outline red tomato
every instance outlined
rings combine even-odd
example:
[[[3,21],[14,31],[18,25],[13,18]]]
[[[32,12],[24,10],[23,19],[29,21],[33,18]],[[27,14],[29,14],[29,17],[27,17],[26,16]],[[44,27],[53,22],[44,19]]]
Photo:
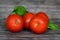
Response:
[[[43,12],[39,12],[35,15],[40,16],[44,17],[46,20],[50,21],[49,20],[49,19],[46,13]]]
[[[23,20],[24,18],[25,28],[29,30],[30,29],[29,24],[30,20],[35,16],[32,12],[29,12],[25,14],[23,18]]]
[[[48,21],[42,16],[35,16],[35,18],[34,16],[30,22],[30,27],[33,32],[37,34],[39,34],[43,33],[47,30],[48,26]]]
[[[9,15],[6,21],[6,27],[9,31],[14,32],[18,32],[22,30],[24,22],[23,21],[22,17],[16,14],[13,14]]]

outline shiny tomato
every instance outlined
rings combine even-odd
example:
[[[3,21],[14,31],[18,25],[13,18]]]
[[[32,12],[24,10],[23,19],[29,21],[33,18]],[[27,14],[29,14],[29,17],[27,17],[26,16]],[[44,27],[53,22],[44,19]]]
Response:
[[[6,27],[9,31],[14,32],[18,32],[22,30],[24,22],[23,21],[22,17],[16,14],[10,14],[7,19],[6,22]]]
[[[37,15],[31,19],[30,23],[30,27],[32,31],[33,32],[37,34],[39,34],[43,33],[47,30],[48,26],[48,21],[46,20],[45,19],[43,16],[37,16]]]
[[[31,12],[27,12],[29,13],[26,13],[23,17],[25,25],[25,28],[29,30],[30,29],[29,24],[30,20],[36,15]]]
[[[49,18],[48,15],[44,12],[39,12],[35,15],[40,16],[44,17],[47,21],[48,20],[49,22]]]

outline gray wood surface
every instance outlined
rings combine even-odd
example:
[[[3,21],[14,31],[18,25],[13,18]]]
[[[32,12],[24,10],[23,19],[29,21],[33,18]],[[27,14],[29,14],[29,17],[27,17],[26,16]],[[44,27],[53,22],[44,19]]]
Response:
[[[0,0],[0,40],[60,40],[60,0],[37,0],[39,1],[35,0]],[[12,33],[6,30],[5,21],[8,16],[12,11],[15,6],[19,6],[17,5],[21,5],[25,6],[28,11],[34,12],[34,14],[35,14],[40,11],[42,11],[47,12],[45,13],[49,16],[50,20],[51,18],[53,22],[57,24],[58,24],[59,29],[57,31],[47,30],[46,33],[38,35],[31,32],[32,31],[22,30],[21,32],[17,33]]]
[[[0,17],[4,18],[8,18],[7,17],[12,11],[15,6],[21,5],[25,6],[28,11],[34,12],[34,14],[35,14],[40,11],[42,11],[46,12],[46,13],[49,17],[50,18],[55,18],[60,19],[60,0],[0,0]]]

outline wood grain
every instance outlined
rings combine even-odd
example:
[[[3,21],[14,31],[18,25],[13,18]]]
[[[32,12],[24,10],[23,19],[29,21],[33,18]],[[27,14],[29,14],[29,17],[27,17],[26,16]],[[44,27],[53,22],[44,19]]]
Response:
[[[60,0],[0,0],[0,40],[60,40]],[[5,21],[9,14],[12,13],[13,8],[16,6],[18,6],[19,5],[24,5],[22,6],[26,7],[27,10],[33,12],[35,13],[33,14],[35,14],[40,11],[42,11],[46,12],[46,13],[49,17],[54,23],[58,24],[59,29],[56,31],[48,30],[43,34],[38,35],[31,32],[32,31],[22,30],[21,32],[17,33],[12,33],[7,30],[5,25]]]

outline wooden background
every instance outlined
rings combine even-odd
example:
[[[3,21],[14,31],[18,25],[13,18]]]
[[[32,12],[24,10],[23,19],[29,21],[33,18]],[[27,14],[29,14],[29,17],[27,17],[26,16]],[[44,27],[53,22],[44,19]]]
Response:
[[[0,40],[60,40],[60,0],[0,0]],[[30,31],[23,30],[19,33],[12,33],[7,31],[5,27],[5,21],[7,17],[12,11],[15,6],[19,6],[17,5],[22,5],[26,7],[27,10],[35,13],[35,14],[40,11],[42,11],[46,12],[46,13],[49,17],[54,23],[58,24],[59,29],[57,31],[47,30],[47,32],[43,34],[38,35],[33,33]]]

